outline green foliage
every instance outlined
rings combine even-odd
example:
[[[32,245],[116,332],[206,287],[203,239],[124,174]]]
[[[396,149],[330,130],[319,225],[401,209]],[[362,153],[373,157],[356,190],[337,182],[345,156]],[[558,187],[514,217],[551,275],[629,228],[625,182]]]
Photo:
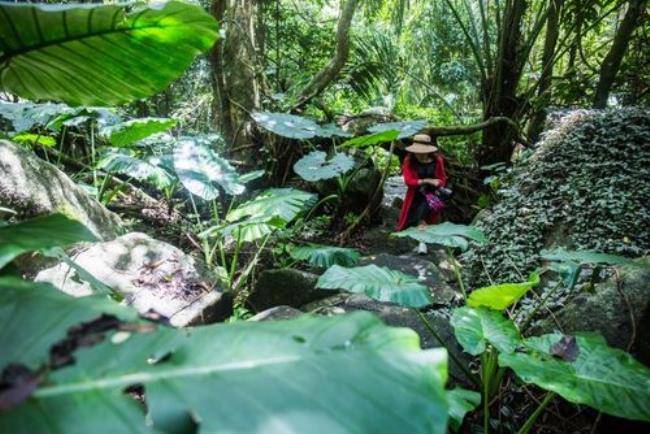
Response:
[[[469,245],[467,239],[471,239],[479,243],[484,243],[486,239],[482,231],[476,227],[445,222],[444,223],[435,225],[429,225],[422,227],[412,227],[402,231],[391,234],[394,237],[409,237],[421,242],[429,244],[438,244],[452,248],[459,248],[465,251]]]
[[[56,140],[52,137],[45,135],[22,132],[11,137],[11,141],[19,144],[28,145],[39,145],[50,148],[54,147],[56,144]]]
[[[54,104],[50,103],[40,104],[31,103],[27,102],[23,103],[11,103],[0,101],[0,116],[10,122],[14,131],[18,133],[30,130],[35,126],[40,126],[44,127],[53,119],[64,113],[69,113],[72,109],[64,104]]]
[[[466,414],[474,410],[481,403],[481,395],[476,392],[457,387],[447,392],[447,397],[449,405],[449,425],[452,430],[457,431],[460,427]]]
[[[523,342],[527,351],[503,354],[499,355],[499,364],[512,369],[525,383],[532,383],[544,389],[555,392],[567,400],[579,404],[586,404],[600,411],[617,416],[638,420],[650,421],[650,370],[637,361],[624,351],[609,347],[602,336],[591,334],[579,334],[575,336],[578,353],[575,362],[553,356],[551,347],[561,339],[563,335],[555,333],[527,339]]]
[[[218,186],[222,187],[228,195],[239,195],[245,191],[245,187],[236,171],[227,160],[219,156],[208,144],[200,140],[188,137],[180,140],[176,145],[173,156],[174,168],[179,179],[185,188],[194,195],[206,200],[211,200],[216,198],[220,195]]]
[[[23,253],[63,246],[85,241],[97,241],[96,237],[84,225],[61,214],[54,214],[34,218],[12,225],[0,226],[0,269]]]
[[[496,348],[501,353],[513,353],[521,341],[519,332],[512,321],[503,317],[502,313],[483,307],[473,308],[465,306],[454,310],[451,320],[451,324],[454,329],[455,336],[465,351],[475,356],[485,352],[487,343]]]
[[[105,150],[102,156],[97,163],[97,168],[110,173],[116,173],[123,174],[135,179],[143,181],[147,181],[159,189],[169,188],[175,181],[175,176],[169,173],[165,168],[161,167],[161,159],[158,157],[149,157],[145,159],[138,158],[133,152],[122,149],[109,148]]]
[[[120,339],[111,338],[91,348],[78,351],[74,366],[51,372],[29,400],[13,410],[0,414],[0,427],[3,432],[42,432],[54,430],[71,434],[94,432],[184,432],[198,424],[202,432],[228,431],[233,432],[274,431],[327,433],[336,432],[376,432],[445,433],[448,410],[443,386],[447,376],[445,350],[419,350],[419,338],[412,330],[389,328],[372,315],[362,312],[334,318],[304,317],[288,321],[221,324],[182,330],[161,327],[150,333],[133,333]],[[147,423],[141,406],[122,391],[133,385],[142,385],[146,391]]]
[[[467,300],[467,305],[473,307],[484,306],[494,310],[501,311],[515,303],[533,287],[539,284],[540,280],[540,276],[536,273],[532,273],[527,282],[517,283],[504,283],[477,289],[470,294]]]
[[[331,158],[327,160],[327,153],[320,151],[313,151],[303,157],[294,164],[294,171],[303,179],[310,182],[333,178],[349,171],[354,167],[354,159],[350,156],[344,153],[337,153]]]
[[[210,48],[217,37],[216,21],[199,6],[173,1],[151,6],[137,6],[127,13],[123,5],[109,5],[83,6],[0,3],[0,38],[4,41],[0,53],[0,82],[3,90],[31,100],[49,99],[62,101],[72,105],[117,105],[151,95],[164,89],[186,69],[198,54]]]
[[[113,146],[126,146],[157,133],[163,132],[173,127],[176,123],[175,119],[159,118],[138,118],[106,127],[101,130],[101,133],[106,136]]]
[[[308,244],[310,245],[293,247],[289,252],[290,256],[296,260],[305,261],[314,267],[328,268],[334,265],[339,265],[345,267],[350,267],[357,264],[360,256],[357,250],[350,248],[312,244]]]
[[[137,319],[137,311],[118,304],[104,296],[94,295],[77,298],[71,296],[46,283],[36,283],[9,277],[0,278],[0,341],[3,349],[0,353],[0,370],[10,363],[21,363],[34,370],[47,360],[50,346],[66,337],[66,333],[70,327],[87,321],[94,320],[102,314],[113,315],[125,321],[133,321]]]
[[[261,126],[265,129],[280,136],[295,139],[303,140],[315,137],[319,128],[318,124],[308,118],[284,113],[258,112],[252,115],[253,119]]]
[[[597,264],[620,265],[634,265],[634,262],[630,259],[617,255],[607,254],[586,250],[577,250],[575,251],[558,248],[553,250],[542,250],[540,254],[541,258],[546,260],[558,262],[570,262],[577,263],[581,265],[586,264]]]
[[[349,147],[362,148],[372,146],[396,140],[400,134],[400,130],[392,129],[357,137],[348,140],[342,143],[340,147],[345,148]]]
[[[273,188],[262,192],[253,199],[244,203],[235,209],[230,211],[226,217],[227,222],[233,222],[248,217],[261,220],[269,220],[277,217],[287,223],[292,221],[302,212],[315,203],[316,195],[291,188]]]
[[[417,277],[408,275],[385,267],[380,267],[373,264],[367,266],[348,268],[335,265],[328,269],[317,281],[317,287],[325,289],[343,289],[351,292],[364,294],[379,301],[390,302],[410,307],[423,307],[432,303],[432,298],[429,288],[421,283]]]
[[[393,130],[398,130],[399,133],[396,139],[402,139],[410,137],[418,133],[427,126],[427,121],[423,120],[417,120],[415,121],[406,121],[377,124],[369,128],[368,131],[372,133],[378,133]]]

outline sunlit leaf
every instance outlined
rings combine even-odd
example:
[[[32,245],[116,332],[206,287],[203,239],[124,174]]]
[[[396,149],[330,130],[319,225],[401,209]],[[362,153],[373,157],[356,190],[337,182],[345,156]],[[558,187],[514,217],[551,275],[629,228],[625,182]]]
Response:
[[[261,220],[277,217],[288,223],[294,220],[298,215],[306,210],[314,204],[316,199],[316,195],[302,191],[290,188],[275,188],[264,191],[251,200],[230,211],[226,218],[227,221],[232,222],[248,217]]]
[[[307,181],[315,181],[333,178],[349,171],[354,167],[354,159],[350,156],[344,153],[337,153],[331,158],[327,160],[327,153],[320,151],[313,151],[300,159],[294,165],[294,170],[299,176]]]
[[[527,292],[534,286],[538,285],[540,281],[540,276],[536,273],[532,273],[527,282],[515,283],[504,283],[481,288],[472,291],[467,300],[467,304],[472,307],[485,306],[491,309],[501,311],[515,303]]]
[[[294,259],[307,262],[311,265],[316,267],[327,268],[336,265],[347,267],[353,266],[357,264],[360,256],[357,250],[350,248],[312,244],[294,247],[290,251],[290,256]]]
[[[408,275],[385,267],[379,267],[372,264],[366,266],[350,268],[345,268],[338,265],[331,266],[318,280],[316,287],[326,289],[341,289],[351,292],[364,294],[379,301],[390,302],[410,307],[422,307],[432,303],[432,297],[429,288],[425,285],[415,276]]]
[[[452,248],[459,248],[465,251],[469,245],[467,239],[473,240],[479,243],[484,243],[486,239],[482,231],[476,227],[445,222],[441,224],[431,225],[427,225],[423,227],[412,227],[399,232],[392,233],[391,236],[396,237],[409,237],[421,242],[432,244],[437,244]]]
[[[257,112],[252,114],[253,119],[263,128],[280,136],[295,139],[309,139],[315,137],[320,129],[317,123],[307,118],[284,113]]]
[[[505,317],[499,312],[483,307],[473,308],[466,306],[453,310],[451,322],[456,338],[466,352],[472,355],[478,355],[484,352],[488,343],[494,347],[501,353],[510,353],[514,351],[520,343],[521,339],[519,332],[513,322]]]
[[[414,121],[407,121],[393,122],[377,124],[367,129],[369,132],[376,133],[392,130],[398,130],[399,133],[396,139],[401,139],[413,136],[423,130],[427,125],[427,121],[423,120],[418,120]]]
[[[400,133],[399,130],[392,129],[371,134],[357,137],[348,140],[342,143],[341,146],[342,148],[351,147],[361,148],[375,145],[390,142],[396,140]]]
[[[125,5],[112,4],[100,5],[50,5],[2,2],[0,6],[0,38],[3,42],[0,48],[0,85],[4,90],[30,100],[59,100],[71,105],[117,105],[152,95],[164,89],[188,67],[197,55],[209,49],[217,37],[217,22],[199,5],[172,1],[164,3],[132,6],[127,13]]]
[[[106,136],[113,146],[125,146],[150,136],[154,134],[166,131],[173,127],[176,123],[175,119],[161,118],[138,118],[106,127],[101,130],[101,133]]]

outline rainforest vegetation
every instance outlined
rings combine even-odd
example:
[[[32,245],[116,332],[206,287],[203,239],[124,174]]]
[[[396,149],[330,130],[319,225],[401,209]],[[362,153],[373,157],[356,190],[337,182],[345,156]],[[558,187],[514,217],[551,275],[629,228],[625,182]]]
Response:
[[[650,432],[650,20],[647,0],[211,0],[43,2],[1,0],[0,5],[0,433],[586,433]],[[437,223],[396,229],[397,220],[413,187],[405,173],[415,136],[433,139],[445,168],[447,188]]]

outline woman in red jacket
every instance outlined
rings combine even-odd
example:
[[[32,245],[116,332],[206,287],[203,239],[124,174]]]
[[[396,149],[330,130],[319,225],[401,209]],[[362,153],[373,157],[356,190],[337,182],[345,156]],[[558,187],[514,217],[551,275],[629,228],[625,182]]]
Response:
[[[407,189],[397,226],[398,231],[414,226],[438,223],[440,215],[440,210],[444,205],[438,196],[434,194],[437,189],[447,185],[447,179],[445,171],[443,158],[431,137],[425,134],[419,134],[414,136],[412,145],[405,148],[409,153],[402,165],[402,173]],[[426,247],[422,242],[418,248],[418,253],[426,253]]]

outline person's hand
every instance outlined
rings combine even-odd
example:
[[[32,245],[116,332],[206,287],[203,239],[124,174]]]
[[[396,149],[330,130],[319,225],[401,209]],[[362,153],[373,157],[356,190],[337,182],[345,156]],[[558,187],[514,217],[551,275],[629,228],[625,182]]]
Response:
[[[426,179],[425,182],[435,187],[439,187],[441,185],[441,181],[438,179]]]

